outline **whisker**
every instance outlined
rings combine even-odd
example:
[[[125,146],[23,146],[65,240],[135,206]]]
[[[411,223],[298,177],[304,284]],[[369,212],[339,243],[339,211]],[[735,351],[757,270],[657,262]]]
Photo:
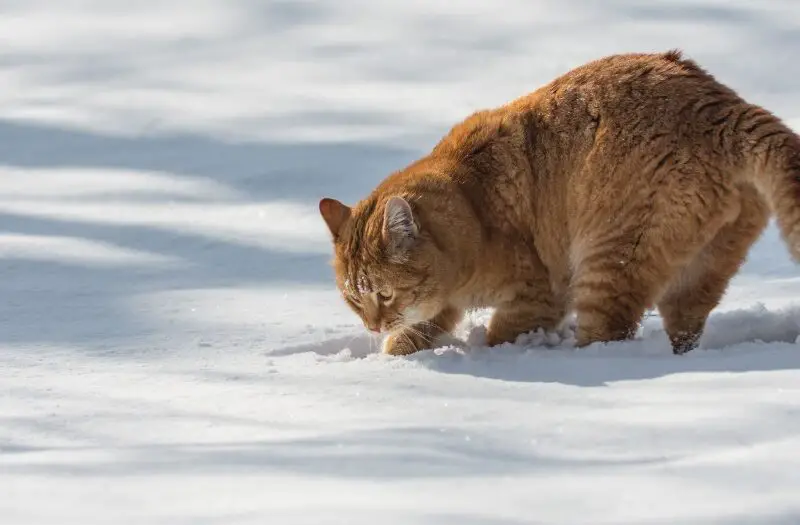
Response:
[[[444,331],[439,325],[434,322],[429,320],[411,324],[406,321],[401,317],[396,320],[389,325],[388,330],[391,332],[401,331],[404,337],[409,343],[413,344],[409,335],[410,334],[420,339],[424,344],[429,345],[433,344],[435,337]]]
[[[413,334],[422,339],[425,343],[429,344],[433,341],[432,337],[417,329],[412,326],[408,326],[404,326],[405,331]]]
[[[418,323],[424,327],[431,328],[438,331],[443,332],[445,331],[437,324],[432,321],[424,321],[420,323]]]
[[[402,334],[405,339],[412,348],[415,348],[416,346],[407,333],[403,332]]]
[[[355,334],[347,340],[348,341],[344,344],[344,348],[348,348],[355,339],[361,335],[359,334]]]

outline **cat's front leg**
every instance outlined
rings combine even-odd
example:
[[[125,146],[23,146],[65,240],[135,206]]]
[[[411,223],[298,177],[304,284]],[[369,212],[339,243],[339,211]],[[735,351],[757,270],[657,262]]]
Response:
[[[463,310],[451,307],[447,307],[431,320],[408,327],[402,328],[388,335],[383,344],[383,352],[390,355],[408,355],[418,351],[437,347],[450,335],[463,316]]]
[[[513,300],[498,306],[489,323],[486,336],[488,345],[493,346],[508,342],[513,342],[521,335],[541,328],[547,331],[555,330],[562,321],[566,315],[566,307],[563,301],[557,300],[549,289],[542,289],[535,294],[527,293],[519,296]]]

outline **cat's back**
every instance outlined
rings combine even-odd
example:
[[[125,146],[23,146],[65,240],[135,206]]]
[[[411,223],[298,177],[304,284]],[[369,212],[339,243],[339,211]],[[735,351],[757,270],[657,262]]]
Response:
[[[636,53],[612,55],[586,63],[567,72],[528,94],[495,108],[477,111],[454,125],[433,150],[433,156],[473,160],[488,157],[496,165],[498,151],[529,149],[528,154],[534,154],[545,161],[570,159],[577,162],[593,144],[598,130],[602,127],[634,134],[640,139],[685,127],[687,119],[700,125],[714,120],[728,105],[741,103],[735,92],[720,83],[693,61],[685,58],[677,49],[662,53]],[[494,155],[486,155],[487,147],[497,146]]]
[[[697,63],[684,57],[680,50],[671,50],[663,53],[632,53],[611,55],[587,62],[557,77],[537,90],[555,93],[562,89],[581,86],[593,88],[611,93],[618,89],[625,90],[637,84],[648,85],[655,85],[666,80],[683,78],[688,79],[700,76],[710,77]]]
[[[722,84],[695,62],[684,57],[680,51],[673,50],[662,53],[636,53],[612,55],[586,63],[560,76],[526,96],[512,102],[509,107],[518,112],[533,111],[549,124],[558,126],[562,122],[585,121],[597,125],[600,121],[640,132],[673,126],[689,118],[695,121],[712,121],[725,105],[742,103],[733,90]]]

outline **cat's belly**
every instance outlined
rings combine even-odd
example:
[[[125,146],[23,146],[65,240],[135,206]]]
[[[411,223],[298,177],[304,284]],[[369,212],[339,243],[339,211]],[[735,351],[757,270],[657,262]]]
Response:
[[[464,290],[456,293],[451,299],[452,305],[462,309],[486,308],[495,307],[511,301],[515,298],[518,286],[514,284],[508,283],[506,284],[482,287],[478,289]]]
[[[545,289],[548,293],[556,287],[552,280],[553,274],[543,263],[532,240],[526,237],[526,232],[521,227],[511,230],[496,229],[492,231],[493,242],[483,250],[483,258],[478,268],[468,281],[461,286],[451,297],[450,302],[455,307],[466,309],[496,307],[509,303],[522,296],[529,296]]]

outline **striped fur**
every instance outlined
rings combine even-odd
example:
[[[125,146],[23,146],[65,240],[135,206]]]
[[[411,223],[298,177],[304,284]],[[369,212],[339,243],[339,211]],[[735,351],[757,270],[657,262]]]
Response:
[[[710,311],[714,308],[773,213],[791,253],[800,262],[800,138],[769,111],[749,103],[676,50],[665,53],[614,55],[580,66],[527,95],[496,109],[479,111],[459,123],[424,157],[384,179],[371,194],[351,208],[335,201],[338,208],[319,207],[334,239],[336,280],[349,303],[369,327],[391,333],[385,348],[388,353],[404,354],[429,347],[437,336],[451,331],[465,310],[477,307],[497,308],[487,330],[490,345],[514,340],[519,334],[538,328],[553,329],[571,309],[577,312],[578,345],[630,338],[648,306],[657,304],[676,354],[694,348]],[[411,207],[417,231],[402,258],[385,232],[385,204],[392,198],[402,197]],[[364,274],[375,290],[353,296],[343,284]]]

